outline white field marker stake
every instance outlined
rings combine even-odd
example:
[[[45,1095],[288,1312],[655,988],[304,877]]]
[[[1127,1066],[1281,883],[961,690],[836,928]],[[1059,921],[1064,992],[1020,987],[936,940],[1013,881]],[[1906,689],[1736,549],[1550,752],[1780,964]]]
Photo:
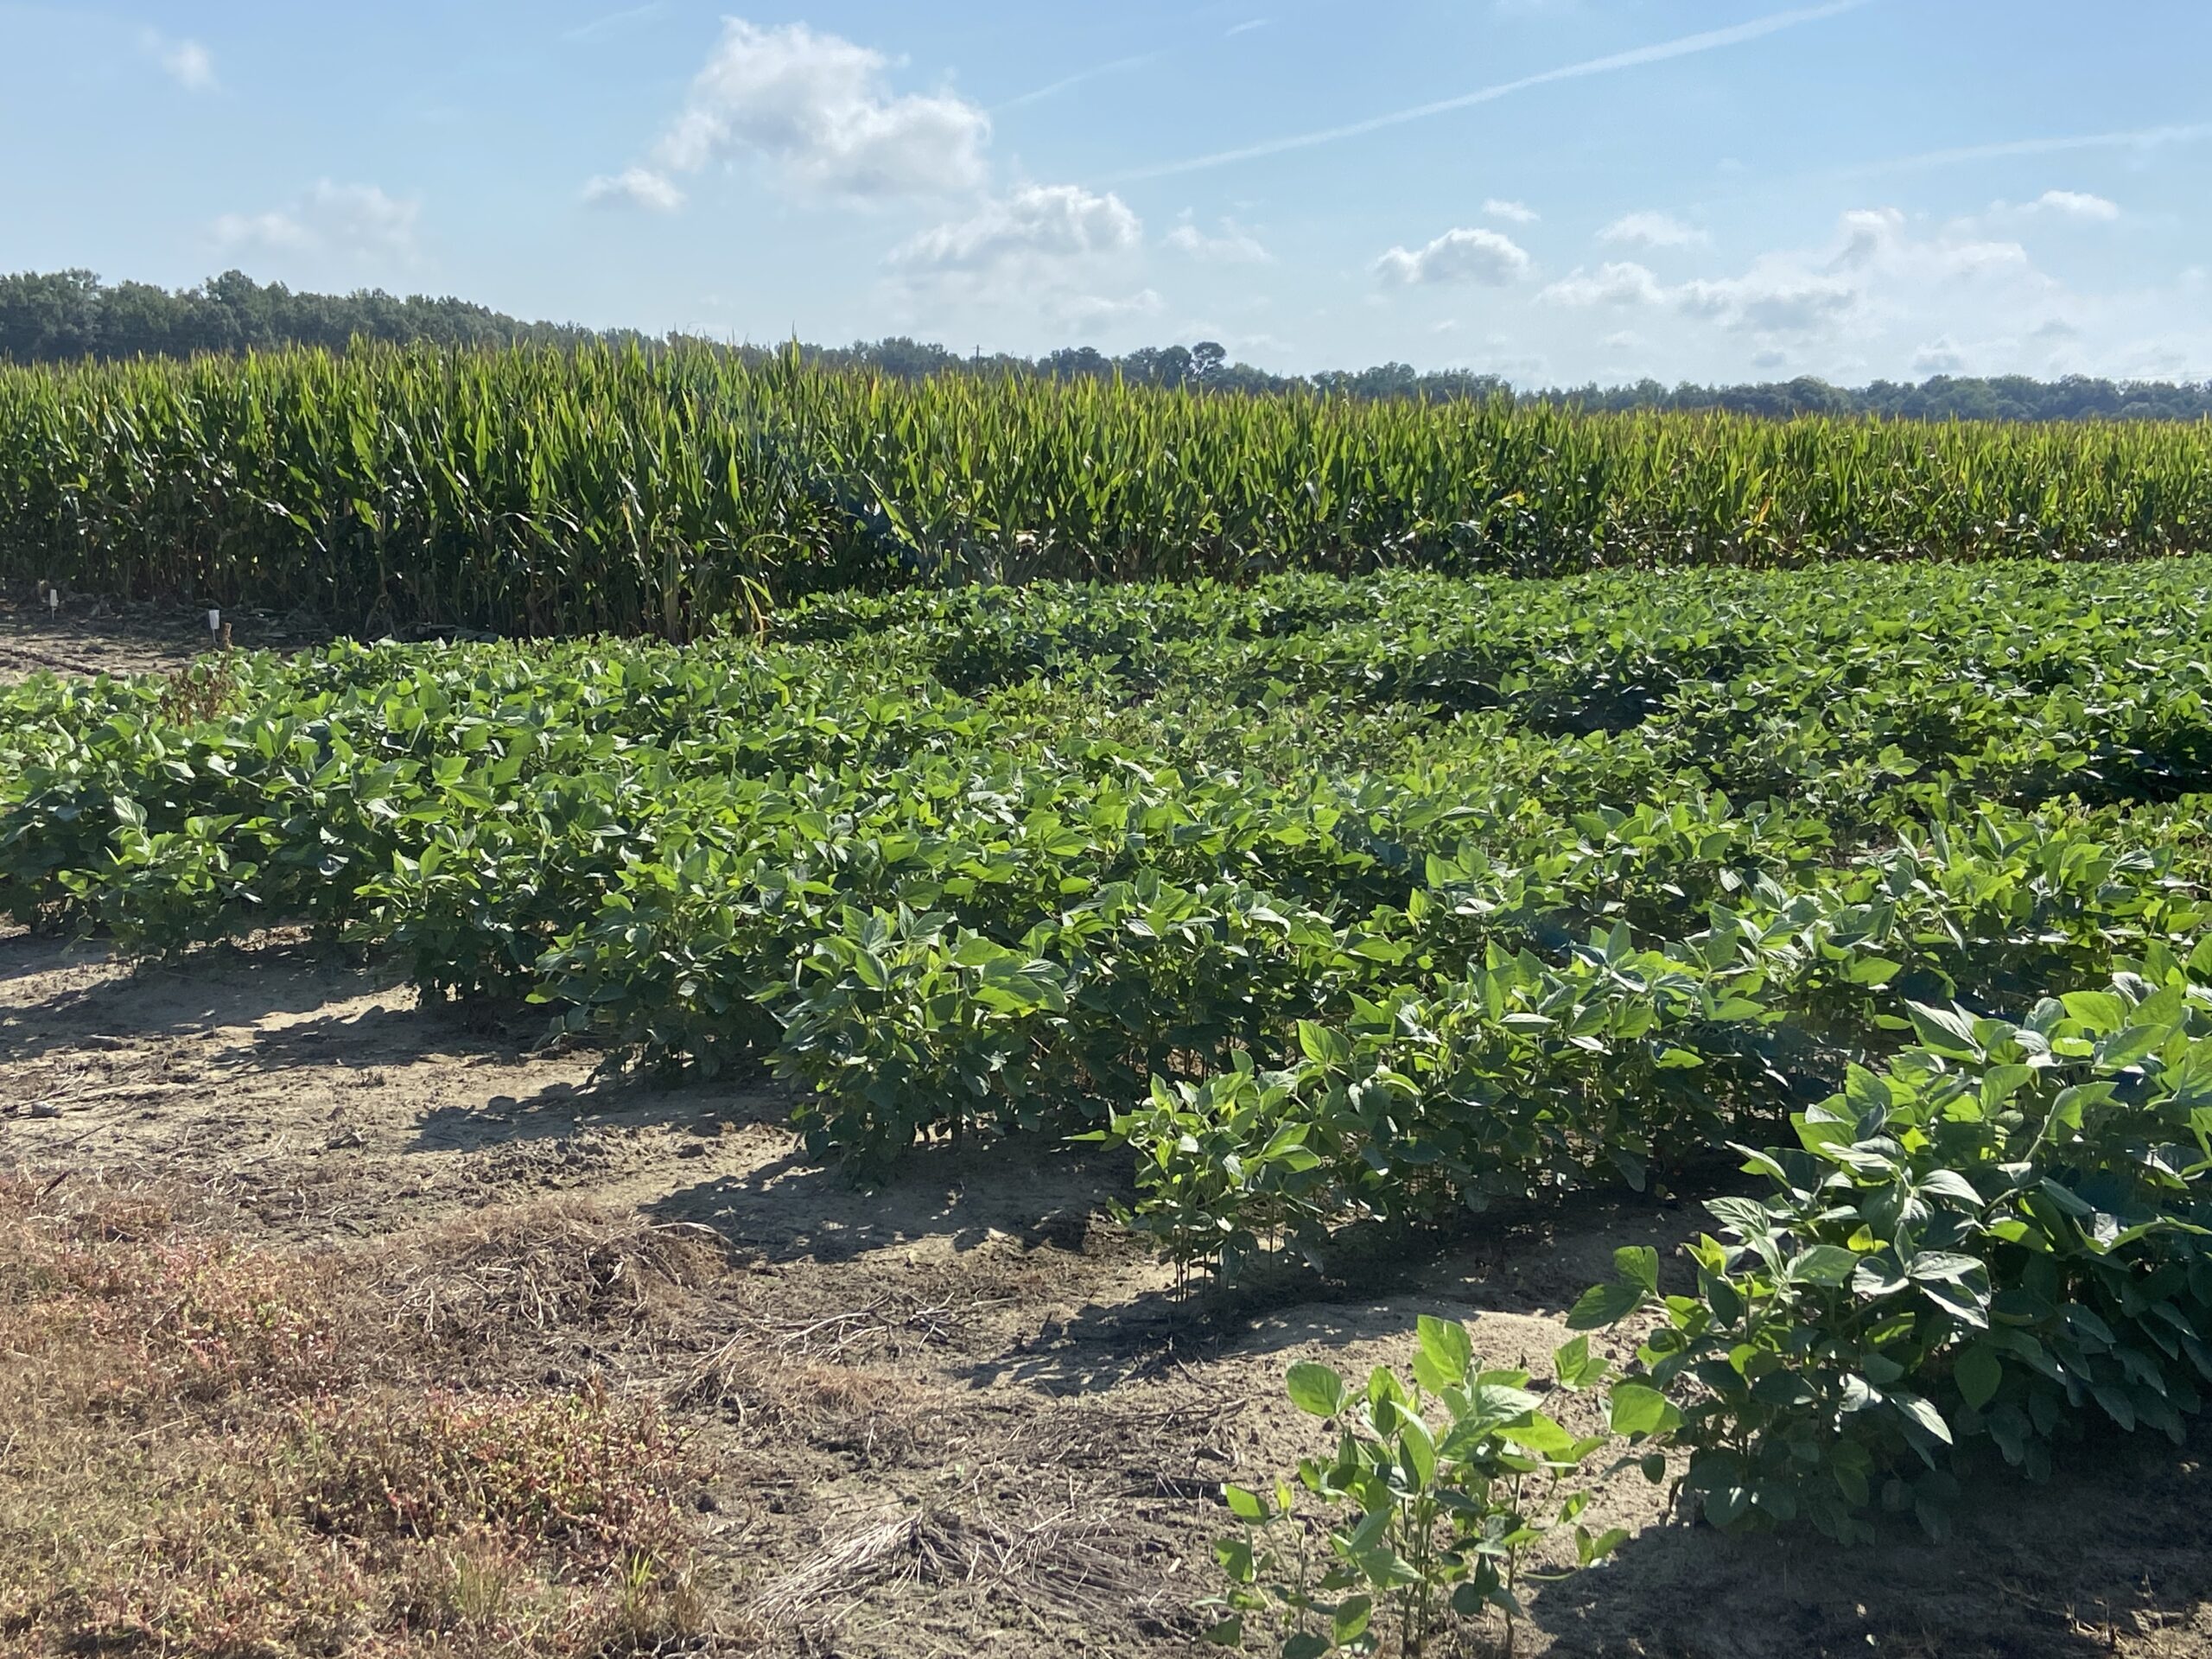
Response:
[[[212,639],[219,635],[221,626],[221,616],[219,608],[209,608],[206,613],[208,630]]]

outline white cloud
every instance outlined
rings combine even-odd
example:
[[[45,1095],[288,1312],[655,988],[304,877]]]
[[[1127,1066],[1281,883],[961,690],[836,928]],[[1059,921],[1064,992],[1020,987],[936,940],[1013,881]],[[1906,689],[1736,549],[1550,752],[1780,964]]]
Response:
[[[1165,237],[1166,245],[1204,263],[1235,264],[1264,264],[1272,263],[1272,255],[1256,236],[1233,219],[1223,219],[1220,234],[1209,236],[1185,218]]]
[[[218,86],[212,54],[205,45],[191,38],[172,39],[149,28],[141,33],[141,48],[152,56],[167,75],[187,91],[197,92],[214,91]]]
[[[920,329],[982,340],[1006,339],[1008,319],[1020,319],[1033,333],[1031,345],[1059,346],[1084,336],[1102,344],[1167,311],[1167,301],[1146,281],[1147,241],[1141,219],[1119,196],[1073,185],[1026,184],[981,200],[971,212],[929,227],[893,248],[887,257],[887,306]]]
[[[1232,38],[1269,27],[1274,20],[1262,16],[1251,18],[1230,26],[1224,32],[1224,38]]]
[[[1486,217],[1522,225],[1535,222],[1540,216],[1535,211],[1519,200],[1490,198],[1484,202],[1482,211]]]
[[[1955,221],[1960,227],[2022,227],[2039,221],[2088,226],[2115,223],[2123,214],[2119,204],[2108,199],[2088,193],[2051,188],[2031,201],[2018,204],[2001,200],[1993,202],[1981,215]]]
[[[1007,196],[986,201],[973,216],[934,226],[893,250],[889,258],[893,267],[915,272],[993,272],[1016,265],[1077,261],[1136,248],[1141,240],[1142,226],[1135,213],[1113,193],[1099,195],[1075,185],[1040,186],[1023,186]]]
[[[1449,230],[1416,251],[1395,245],[1377,259],[1373,269],[1384,282],[1402,285],[1459,283],[1504,286],[1527,275],[1533,267],[1529,254],[1507,237],[1490,229],[1461,227]]]
[[[710,60],[693,81],[685,106],[656,149],[662,170],[688,174],[739,159],[762,163],[788,188],[803,194],[876,200],[945,195],[977,188],[984,182],[990,121],[985,111],[954,94],[895,94],[888,86],[889,60],[880,53],[799,23],[768,28],[731,18]]]
[[[582,198],[587,205],[596,207],[630,207],[663,213],[673,213],[684,203],[684,194],[664,175],[643,167],[632,167],[618,175],[595,176],[585,185]]]
[[[1912,372],[1923,377],[1936,374],[1956,374],[1964,369],[1967,361],[1965,354],[1948,334],[1921,346],[1912,359]]]
[[[1597,234],[1599,241],[1652,248],[1684,247],[1706,244],[1710,238],[1706,232],[1662,212],[1644,211],[1627,213],[1604,226]]]
[[[1549,303],[1577,307],[1604,305],[1632,306],[1664,304],[1668,296],[1652,270],[1633,262],[1605,263],[1594,273],[1578,269],[1538,292],[1537,299]]]
[[[2110,222],[2120,218],[2120,207],[2112,200],[2090,194],[2059,189],[2050,189],[2028,206],[2029,211],[2093,222]]]
[[[1866,266],[1874,263],[1886,249],[1892,248],[1902,240],[1907,226],[1903,213],[1896,208],[1849,210],[1840,216],[1839,224],[1842,243],[1830,263],[1837,267]]]
[[[320,232],[337,245],[382,250],[411,255],[416,249],[421,207],[419,200],[396,199],[376,186],[362,184],[339,185],[327,179],[317,181],[308,200],[311,222],[320,226]]]
[[[314,252],[353,261],[372,259],[412,264],[418,256],[419,200],[394,198],[375,185],[336,183],[326,178],[317,182],[304,198],[284,207],[256,213],[225,213],[213,222],[210,232],[218,245],[226,250]]]
[[[1156,291],[1147,287],[1123,298],[1086,294],[1066,295],[1049,302],[1047,312],[1061,325],[1072,328],[1109,326],[1130,320],[1157,315],[1165,308],[1165,302]]]
[[[1762,335],[1798,335],[1821,332],[1846,318],[1861,302],[1861,285],[1846,276],[1798,271],[1788,261],[1764,258],[1742,276],[1715,281],[1695,280],[1681,285],[1674,294],[1675,302],[1686,313],[1713,322],[1725,328]]]
[[[2017,240],[1993,240],[1980,235],[1974,220],[1956,220],[1929,237],[1916,238],[1904,215],[1895,207],[1847,211],[1838,220],[1841,241],[1827,264],[1831,270],[1884,272],[1937,282],[2025,272],[2031,264],[2024,249]]]
[[[1927,319],[2044,302],[2049,287],[2018,243],[1976,235],[1963,221],[1919,233],[1899,211],[1887,207],[1850,211],[1840,216],[1833,238],[1824,247],[1764,252],[1738,274],[1666,283],[1638,263],[1608,263],[1592,271],[1579,268],[1539,292],[1540,301],[1568,308],[1631,307],[1675,315],[1751,339],[1764,353],[1780,349],[1780,343],[1828,340],[1910,327],[1919,317],[1918,340],[1928,340]]]
[[[1948,373],[2212,374],[2212,270],[2183,260],[2063,276],[2041,263],[2044,241],[2113,236],[2138,209],[2122,200],[2117,226],[2076,204],[2039,206],[2048,177],[2018,195],[2033,210],[2000,222],[1987,211],[1988,190],[1967,197],[1972,213],[1906,211],[1877,199],[1829,215],[1812,234],[1726,261],[1708,249],[1669,253],[1679,270],[1636,250],[1592,244],[1580,266],[1562,263],[1511,289],[1462,290],[1484,302],[1450,308],[1464,328],[1445,336],[1427,333],[1433,316],[1406,317],[1402,294],[1370,283],[1381,303],[1357,317],[1302,325],[1327,341],[1306,361],[1367,362],[1425,344],[1433,359],[1475,350],[1474,362],[1497,367],[1512,353],[1539,355],[1569,382],[1647,374],[1662,380],[1713,383],[1815,375],[1844,385]],[[1503,327],[1511,344],[1475,348],[1485,331]]]
[[[292,249],[308,247],[314,240],[304,224],[291,213],[273,210],[257,214],[224,213],[213,221],[210,231],[218,244],[226,248]]]

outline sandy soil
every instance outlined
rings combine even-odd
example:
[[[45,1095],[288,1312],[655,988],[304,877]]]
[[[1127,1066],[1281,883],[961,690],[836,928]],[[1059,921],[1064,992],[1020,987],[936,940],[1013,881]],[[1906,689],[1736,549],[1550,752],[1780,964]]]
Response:
[[[1259,1479],[1313,1446],[1310,1426],[1276,1404],[1283,1368],[1307,1357],[1352,1369],[1402,1361],[1418,1312],[1468,1319],[1485,1357],[1537,1365],[1564,1334],[1557,1315],[1622,1242],[1672,1243],[1688,1217],[1656,1206],[1516,1217],[1220,1294],[1177,1300],[1167,1273],[1100,1217],[1120,1178],[1113,1160],[1004,1145],[922,1155],[889,1187],[867,1192],[803,1159],[780,1122],[785,1103],[766,1090],[594,1080],[594,1054],[527,1052],[528,1033],[477,1029],[449,1009],[422,1007],[392,973],[333,961],[284,938],[147,966],[20,933],[0,938],[0,1165],[154,1181],[200,1192],[266,1241],[367,1250],[489,1208],[590,1201],[611,1212],[717,1234],[734,1267],[705,1290],[683,1340],[637,1344],[556,1323],[543,1334],[545,1380],[598,1371],[676,1399],[718,1473],[700,1497],[718,1621],[757,1651],[863,1656],[1182,1652],[1192,1645],[1224,1479]],[[2049,1491],[1991,1491],[1949,1548],[1909,1537],[1846,1556],[1814,1541],[1737,1542],[1658,1522],[1656,1498],[1633,1472],[1605,1489],[1603,1517],[1645,1529],[1611,1564],[1537,1595],[1525,1649],[1564,1655],[2189,1654],[2212,1651],[2212,1497],[2197,1463],[2151,1446],[2099,1452]]]

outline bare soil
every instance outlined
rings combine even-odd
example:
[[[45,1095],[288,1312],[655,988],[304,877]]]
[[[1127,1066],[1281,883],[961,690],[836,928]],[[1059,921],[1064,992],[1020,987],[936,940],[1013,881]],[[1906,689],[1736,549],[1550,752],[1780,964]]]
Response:
[[[1350,1371],[1406,1362],[1418,1313],[1465,1319],[1484,1358],[1545,1372],[1567,1306],[1624,1243],[1671,1248],[1698,1224],[1694,1209],[1637,1201],[1471,1219],[1455,1234],[1351,1242],[1325,1273],[1298,1266],[1179,1298],[1169,1271],[1105,1217],[1127,1179],[1120,1159],[1048,1145],[981,1144],[919,1151],[890,1184],[868,1189],[808,1160],[784,1125],[790,1101],[759,1082],[705,1084],[601,1075],[601,1055],[537,1046],[537,1031],[421,1002],[399,974],[275,936],[166,963],[130,963],[94,945],[0,931],[0,1175],[170,1194],[224,1236],[357,1274],[388,1306],[392,1327],[459,1332],[518,1382],[646,1398],[680,1427],[702,1473],[686,1500],[700,1546],[700,1623],[714,1651],[875,1659],[1197,1651],[1224,1481],[1271,1482],[1320,1437],[1281,1399],[1285,1367],[1311,1357]],[[1522,1652],[1741,1659],[1829,1655],[2212,1655],[2212,1433],[2187,1447],[2115,1440],[2083,1452],[2046,1489],[2000,1485],[1971,1495],[1955,1541],[1937,1547],[1911,1530],[1852,1553],[1811,1537],[1740,1541],[1665,1522],[1661,1494],[1632,1469],[1605,1482],[1590,1519],[1637,1529],[1612,1561],[1534,1594]],[[186,660],[189,633],[0,613],[0,671],[164,667]],[[696,1244],[714,1262],[647,1296],[636,1282],[670,1241]],[[20,1448],[0,1440],[0,1483]]]
[[[58,607],[50,607],[35,588],[18,584],[0,590],[0,683],[19,681],[41,671],[82,677],[175,671],[213,644],[205,611],[164,604],[137,605],[63,593]],[[233,647],[243,650],[295,650],[327,638],[328,631],[307,619],[236,610],[222,613]]]
[[[1278,1404],[1283,1368],[1309,1357],[1352,1370],[1403,1362],[1417,1313],[1466,1319],[1485,1357],[1535,1367],[1566,1334],[1559,1315],[1622,1242],[1674,1243],[1691,1220],[1656,1205],[1523,1216],[1348,1255],[1328,1276],[1300,1270],[1179,1300],[1168,1272],[1102,1217],[1122,1178],[1112,1160],[1010,1143],[922,1153],[893,1184],[868,1191],[806,1160],[780,1122],[788,1103],[766,1089],[594,1079],[595,1054],[526,1052],[526,1033],[477,1028],[379,969],[336,963],[281,937],[169,964],[126,964],[95,948],[16,935],[0,939],[0,1166],[188,1192],[254,1243],[338,1253],[463,1251],[472,1217],[542,1217],[551,1249],[581,1201],[591,1213],[713,1239],[728,1268],[696,1287],[672,1330],[629,1332],[556,1298],[533,1307],[531,1275],[512,1265],[479,1287],[504,1319],[531,1326],[524,1362],[555,1383],[593,1375],[658,1395],[696,1438],[712,1474],[697,1493],[710,1624],[746,1650],[912,1658],[952,1652],[1132,1654],[1187,1650],[1199,1627],[1223,1480],[1262,1480],[1314,1446],[1312,1426]],[[1661,1522],[1659,1498],[1633,1471],[1608,1483],[1598,1508],[1641,1531],[1612,1563],[1536,1595],[1526,1650],[1566,1655],[2176,1655],[2212,1652],[2212,1510],[2199,1446],[2107,1446],[2045,1488],[1979,1494],[1956,1542],[1939,1548],[1913,1535],[1847,1554],[1811,1539],[1739,1542]]]

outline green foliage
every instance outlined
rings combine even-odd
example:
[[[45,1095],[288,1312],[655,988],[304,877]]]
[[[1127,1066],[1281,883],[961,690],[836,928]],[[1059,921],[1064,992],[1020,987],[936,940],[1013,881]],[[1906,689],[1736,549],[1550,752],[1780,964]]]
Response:
[[[1091,377],[972,376],[901,380],[877,367],[830,369],[795,352],[765,360],[691,342],[649,350],[635,341],[488,348],[383,346],[0,370],[0,576],[101,594],[308,611],[346,628],[474,627],[530,637],[602,630],[687,639],[754,623],[764,606],[825,590],[1037,579],[1249,579],[1265,571],[1408,567],[1533,575],[1697,565],[1776,567],[1837,557],[2133,556],[2205,546],[2212,515],[2204,428],[2133,423],[1993,428],[1699,414],[1597,414],[1505,399],[1355,402],[1350,381],[1262,398],[1195,392],[1158,356],[1143,370],[1174,389]],[[207,297],[241,346],[267,342],[274,297],[238,276]],[[1611,680],[1584,718],[1620,721],[1663,688],[1636,678]],[[494,323],[456,312],[435,320],[453,338],[478,338]],[[99,325],[49,318],[30,332],[62,339]],[[67,278],[52,302],[65,314],[90,302]]]
[[[1182,1271],[1202,1262],[1230,1274],[1267,1241],[1288,1234],[1309,1239],[1323,1230],[1332,1211],[1320,1179],[1321,1159],[1305,1144],[1312,1126],[1287,1110],[1291,1084],[1278,1073],[1262,1079],[1247,1053],[1238,1052],[1231,1069],[1192,1084],[1154,1077],[1145,1104],[1111,1115],[1108,1128],[1083,1138],[1129,1145],[1135,1150],[1141,1203],[1123,1218],[1149,1235]]]
[[[1757,980],[1735,964],[1717,971],[1699,957],[1637,950],[1619,925],[1554,964],[1491,947],[1466,978],[1428,990],[1362,991],[1342,1028],[1300,1021],[1296,1052],[1283,1069],[1258,1074],[1244,1055],[1236,1071],[1173,1090],[1157,1081],[1150,1106],[1115,1116],[1109,1130],[1138,1153],[1139,1220],[1181,1261],[1220,1253],[1225,1268],[1252,1249],[1257,1233],[1287,1230],[1312,1243],[1332,1220],[1423,1214],[1586,1179],[1600,1170],[1641,1186],[1654,1154],[1687,1154],[1726,1127],[1721,1099],[1684,1042],[1729,1023],[1758,1020],[1764,1011],[1735,990]],[[1356,948],[1379,950],[1382,938],[1370,933]]]
[[[1940,1535],[1961,1473],[1995,1457],[2038,1479],[2052,1471],[2052,1446],[2100,1420],[2120,1429],[2155,1428],[2178,1442],[2212,1373],[2212,1210],[2206,1198],[2212,1150],[2212,944],[2183,962],[2159,945],[2106,988],[2042,999],[2018,1025],[1950,1007],[1910,1006],[1918,1041],[1879,1073],[1853,1066],[1843,1093],[1797,1117],[1797,1148],[1750,1154],[1769,1196],[1715,1199],[1707,1206],[1722,1230],[1688,1248],[1694,1288],[1664,1299],[1665,1321],[1639,1351],[1652,1388],[1680,1397],[1688,1489],[1709,1520],[1731,1529],[1807,1520],[1840,1539],[1866,1536],[1873,1509],[1911,1510]],[[1573,1323],[1592,1328],[1631,1316],[1656,1295],[1656,1273],[1638,1271],[1586,1294]]]
[[[944,1119],[956,1139],[970,1116],[997,1096],[1014,1109],[1028,1092],[1025,1067],[1045,1028],[1068,1008],[1065,971],[1056,964],[998,945],[988,936],[958,927],[943,912],[917,916],[902,907],[896,915],[845,913],[799,962],[800,989],[775,1054],[779,1067],[816,1083],[819,1102],[803,1109],[800,1119],[817,1153],[841,1153],[876,1165],[912,1144],[918,1134]]]
[[[1456,1625],[1496,1609],[1505,1616],[1509,1651],[1522,1586],[1540,1575],[1531,1563],[1554,1529],[1571,1529],[1575,1565],[1585,1566],[1611,1552],[1627,1535],[1615,1529],[1595,1534],[1580,1522],[1588,1494],[1571,1485],[1609,1436],[1576,1436],[1541,1410],[1527,1372],[1480,1368],[1465,1326],[1423,1315],[1409,1382],[1380,1367],[1360,1386],[1316,1363],[1292,1366],[1285,1386],[1294,1407],[1338,1426],[1334,1452],[1300,1459],[1294,1478],[1264,1491],[1227,1486],[1223,1496],[1241,1531],[1216,1541],[1214,1555],[1229,1583],[1210,1639],[1232,1648],[1267,1629],[1280,1633],[1285,1659],[1376,1653],[1389,1630],[1407,1655],[1422,1653]],[[1602,1383],[1605,1369],[1579,1338],[1554,1356],[1556,1382],[1569,1391]],[[1323,1548],[1313,1548],[1313,1526],[1323,1533]]]
[[[131,949],[169,952],[282,924],[399,956],[427,993],[539,1007],[555,1029],[659,1065],[768,1066],[794,1082],[813,1146],[878,1168],[919,1140],[978,1131],[1092,1134],[1135,1148],[1135,1219],[1184,1265],[1223,1268],[1368,1217],[1421,1217],[1590,1183],[1685,1190],[1718,1141],[1760,1142],[1912,1039],[1910,1004],[2025,1007],[2202,935],[2209,856],[2196,787],[2212,771],[2202,665],[2212,565],[2180,558],[2142,564],[1865,565],[1527,581],[1433,575],[840,594],[779,617],[774,636],[691,644],[338,645],[289,663],[235,655],[182,680],[34,682],[0,692],[0,908],[33,926],[103,929]]]

